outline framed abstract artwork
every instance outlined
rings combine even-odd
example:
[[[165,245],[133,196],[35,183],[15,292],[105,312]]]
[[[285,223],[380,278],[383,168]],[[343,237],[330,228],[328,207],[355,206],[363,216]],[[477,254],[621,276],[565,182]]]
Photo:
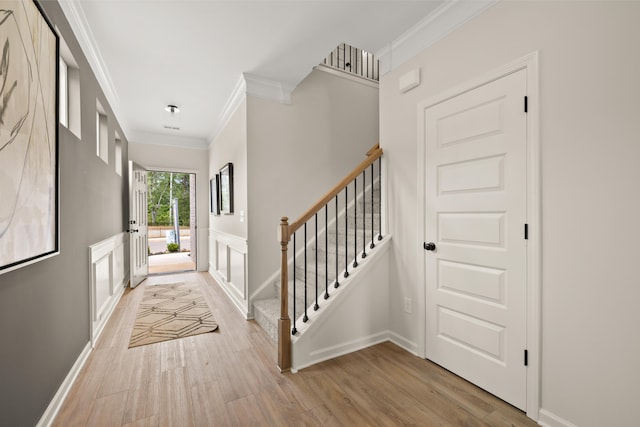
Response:
[[[0,106],[0,193],[2,197],[0,204],[0,274],[7,272],[52,256],[59,253],[59,172],[58,149],[58,66],[59,41],[58,36],[38,3],[31,1],[0,1]]]
[[[220,211],[224,214],[233,214],[234,210],[233,177],[233,163],[228,163],[221,168],[219,173],[220,179]]]
[[[212,178],[210,180],[210,212],[216,215],[220,215],[219,184],[219,175],[217,174]]]

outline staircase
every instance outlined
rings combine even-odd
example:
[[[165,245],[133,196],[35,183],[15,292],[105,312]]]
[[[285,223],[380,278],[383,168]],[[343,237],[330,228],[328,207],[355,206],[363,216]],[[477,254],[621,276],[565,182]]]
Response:
[[[307,317],[311,317],[316,305],[316,279],[318,284],[317,301],[320,310],[328,290],[329,299],[335,286],[337,276],[339,284],[345,280],[344,273],[362,267],[366,260],[361,254],[372,251],[371,243],[377,244],[380,233],[380,187],[379,179],[374,182],[373,191],[373,209],[371,203],[371,187],[367,188],[364,202],[361,196],[357,201],[357,208],[352,204],[346,211],[347,218],[345,227],[345,211],[339,212],[337,230],[335,222],[335,211],[328,216],[328,232],[325,240],[324,213],[319,214],[318,239],[315,238],[315,221],[311,220],[307,226],[307,250],[306,275],[307,279],[305,287],[305,269],[304,251],[300,250],[304,239],[304,230],[298,230],[296,237],[295,297],[295,315],[293,315],[294,299],[293,270],[289,271],[288,305],[296,324],[303,322],[305,305],[307,310]],[[278,342],[278,320],[280,316],[280,304],[281,280],[279,275],[273,282],[273,297],[254,301],[253,304],[255,321],[265,330],[274,342]],[[305,288],[307,292],[307,303],[305,304]],[[354,260],[359,264],[353,268]],[[290,267],[294,266],[291,260]]]
[[[287,217],[282,218],[280,226],[281,259],[280,276],[273,281],[271,297],[253,300],[254,318],[278,345],[278,366],[283,372],[291,369],[294,350],[292,336],[298,342],[304,336],[305,345],[299,348],[308,348],[314,334],[305,336],[310,324],[315,324],[317,334],[321,330],[315,319],[333,320],[333,317],[323,317],[322,305],[332,306],[331,294],[340,292],[339,287],[350,281],[349,276],[357,269],[363,270],[367,260],[367,252],[375,250],[376,244],[382,240],[381,217],[381,161],[382,151],[377,144],[367,152],[367,158],[298,219],[290,223]],[[335,301],[349,301],[342,298]]]

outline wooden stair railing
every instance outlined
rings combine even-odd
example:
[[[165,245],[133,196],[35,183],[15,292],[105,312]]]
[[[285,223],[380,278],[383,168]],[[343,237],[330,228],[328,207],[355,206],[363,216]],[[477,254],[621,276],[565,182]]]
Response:
[[[337,195],[347,188],[349,184],[355,180],[357,186],[357,177],[361,174],[365,174],[367,168],[372,167],[371,198],[371,203],[373,207],[373,163],[382,157],[383,151],[377,143],[366,154],[366,159],[361,163],[296,220],[289,224],[288,217],[281,217],[278,237],[281,245],[281,258],[280,317],[278,321],[278,366],[281,372],[289,371],[291,367],[292,342],[291,337],[292,332],[291,320],[289,316],[288,297],[289,276],[288,271],[288,245],[294,233],[304,225],[331,201],[335,198],[337,204]],[[345,200],[345,218],[346,214],[347,204]],[[373,219],[372,221],[372,239],[373,241]],[[375,247],[372,241],[371,248]],[[380,165],[378,177],[380,178]],[[355,194],[356,202],[357,204],[357,194]],[[380,233],[377,238],[382,238]],[[297,254],[293,253],[294,259]]]

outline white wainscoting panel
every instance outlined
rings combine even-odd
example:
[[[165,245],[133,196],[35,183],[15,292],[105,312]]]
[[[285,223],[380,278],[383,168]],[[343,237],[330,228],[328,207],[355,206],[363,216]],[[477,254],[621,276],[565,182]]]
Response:
[[[94,347],[98,338],[121,296],[128,281],[124,261],[125,249],[128,243],[128,234],[120,233],[88,247],[90,254],[90,313],[91,322],[90,326],[92,347]]]
[[[239,293],[245,300],[246,298],[247,290],[245,286],[246,282],[245,277],[246,257],[246,253],[241,252],[230,246],[228,250],[229,258],[229,270],[228,280],[233,286],[235,291]]]
[[[228,249],[227,245],[224,241],[216,240],[214,244],[216,248],[216,263],[215,270],[217,275],[224,281],[226,281],[228,276]]]
[[[209,255],[209,272],[221,286],[236,306],[243,314],[248,319],[250,315],[250,304],[248,292],[248,282],[247,278],[248,266],[248,243],[246,238],[214,230],[210,230],[209,235],[209,246],[211,249]]]

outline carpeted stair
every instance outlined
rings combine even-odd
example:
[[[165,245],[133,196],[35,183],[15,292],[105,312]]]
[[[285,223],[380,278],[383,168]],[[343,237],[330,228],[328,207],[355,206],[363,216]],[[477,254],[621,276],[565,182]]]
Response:
[[[371,196],[368,191],[364,205],[359,199],[356,214],[353,205],[347,211],[347,223],[345,227],[344,214],[339,217],[337,230],[334,222],[328,225],[327,243],[325,246],[324,225],[324,213],[319,218],[319,227],[320,233],[316,247],[315,240],[315,223],[312,217],[307,226],[307,255],[306,284],[307,298],[305,303],[305,270],[304,255],[300,250],[303,246],[304,236],[302,228],[297,233],[297,252],[295,274],[295,318],[303,316],[306,304],[309,318],[314,315],[316,300],[316,268],[318,285],[317,296],[318,305],[322,308],[326,286],[330,298],[336,279],[336,261],[339,283],[344,280],[345,266],[348,266],[347,271],[351,273],[354,269],[361,268],[363,248],[368,253],[375,249],[370,248],[371,241],[378,242],[380,215],[379,202],[379,192],[376,184],[374,188],[373,213],[371,203]],[[273,282],[273,293],[271,298],[253,301],[254,320],[277,342],[278,322],[280,315],[280,276]],[[293,320],[293,269],[290,263],[289,276],[289,315]],[[359,267],[352,267],[356,253]],[[288,253],[292,254],[293,246],[290,242]],[[357,237],[357,244],[354,248],[354,233]],[[332,218],[331,211],[328,218]]]

